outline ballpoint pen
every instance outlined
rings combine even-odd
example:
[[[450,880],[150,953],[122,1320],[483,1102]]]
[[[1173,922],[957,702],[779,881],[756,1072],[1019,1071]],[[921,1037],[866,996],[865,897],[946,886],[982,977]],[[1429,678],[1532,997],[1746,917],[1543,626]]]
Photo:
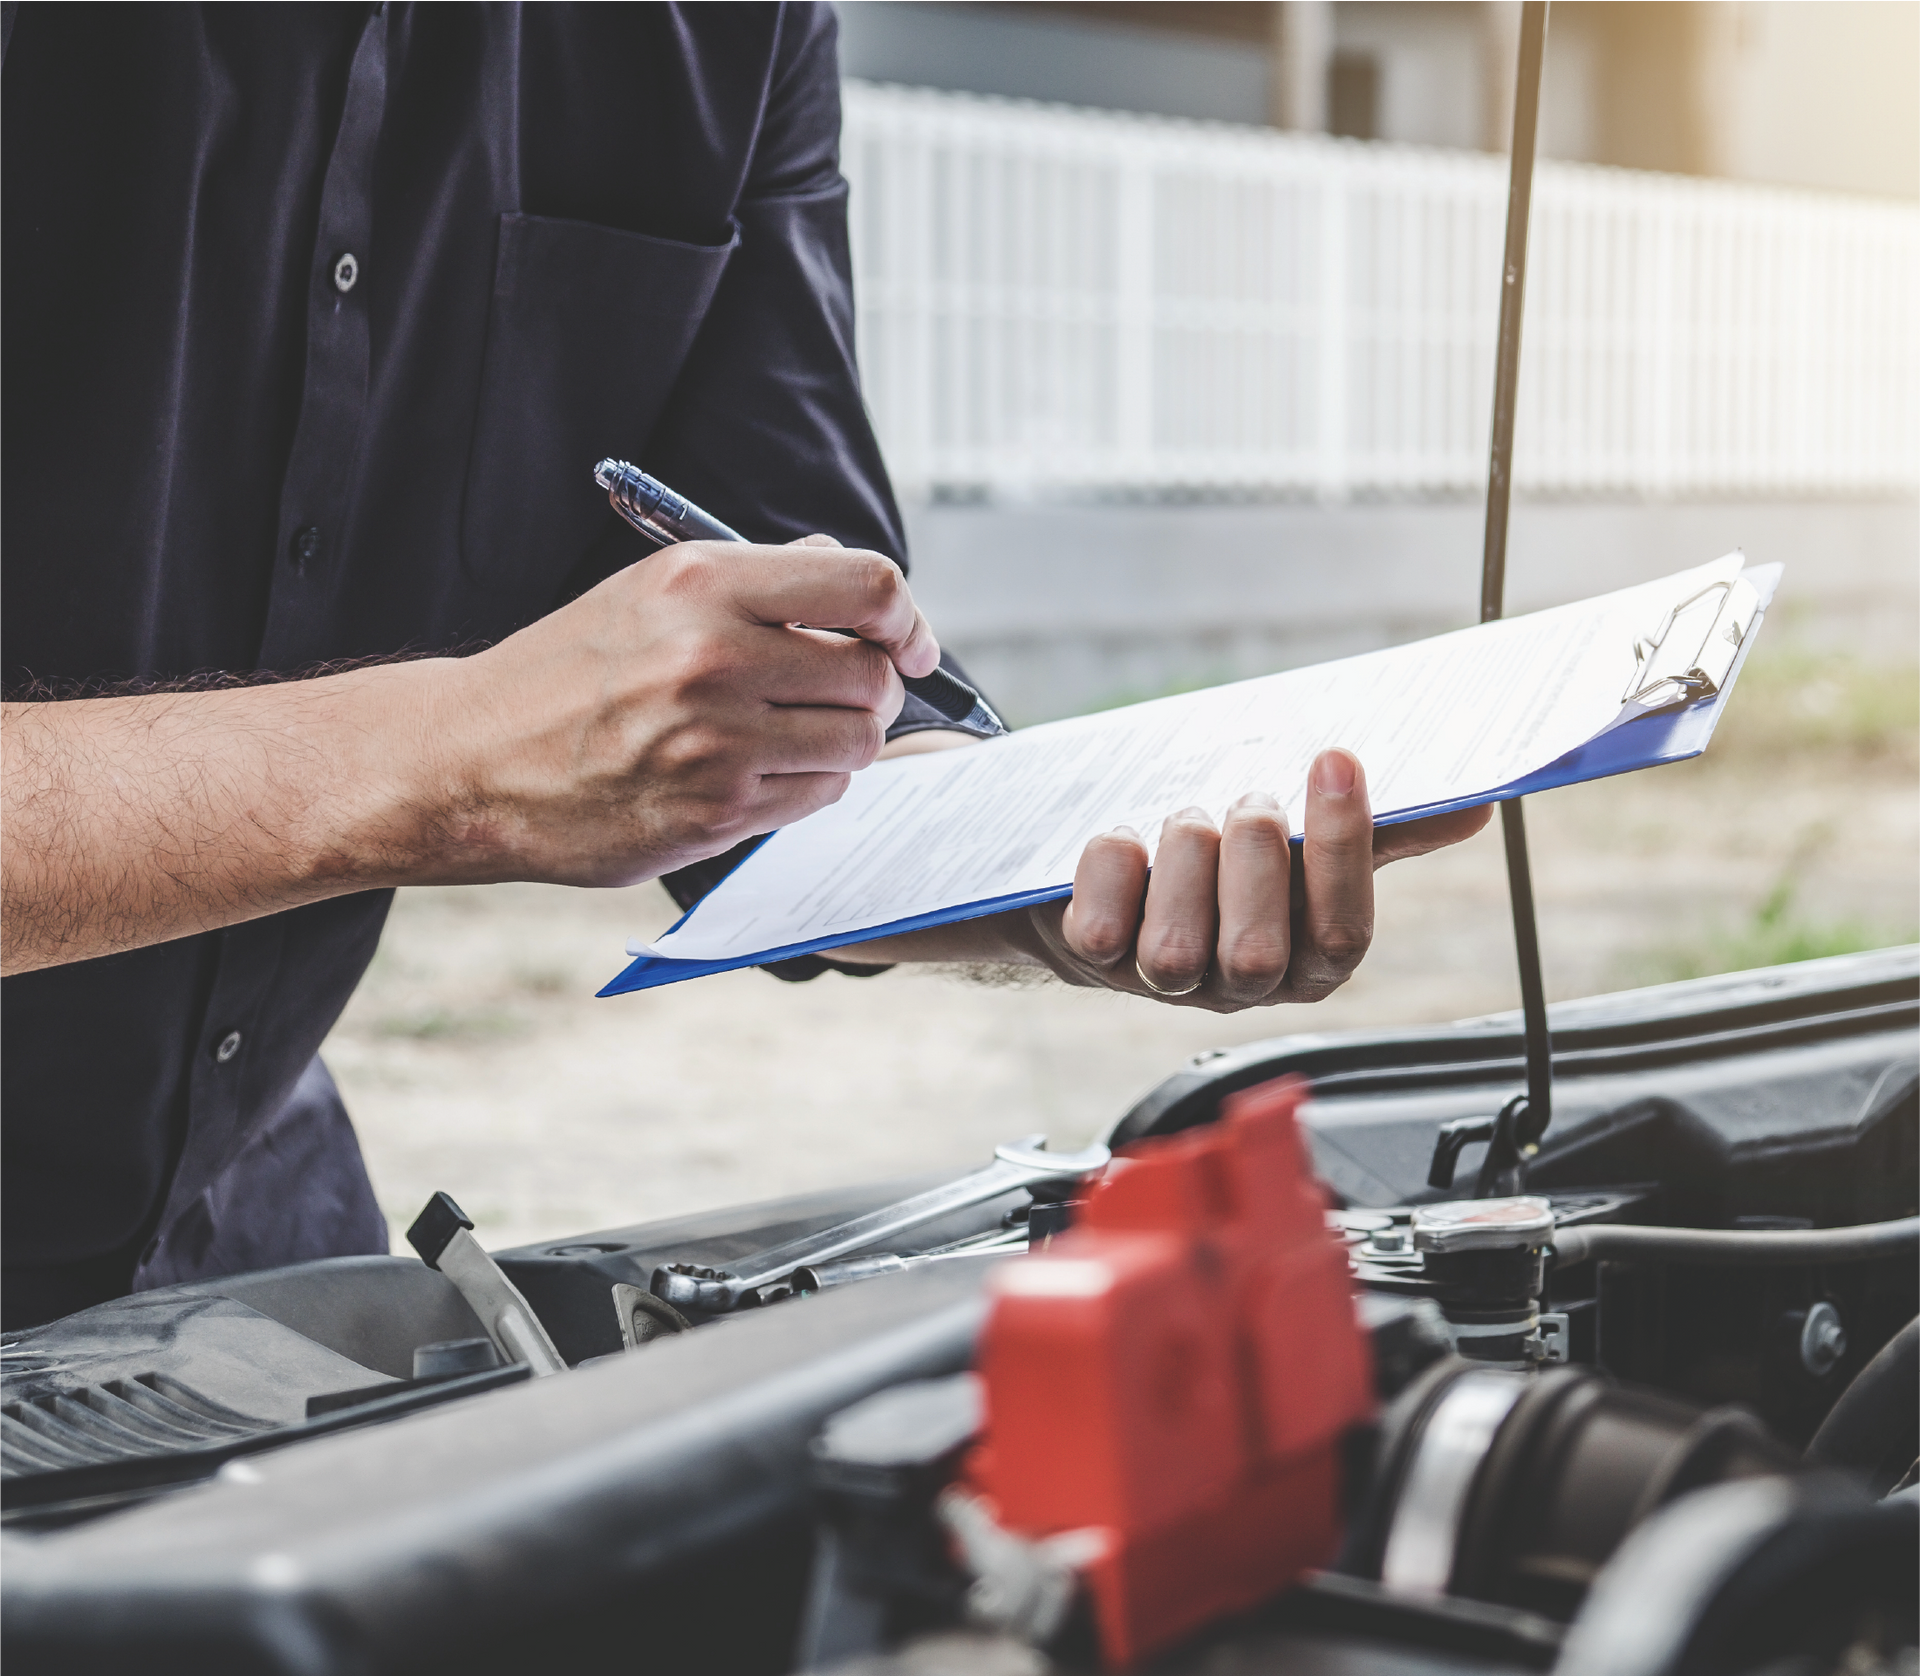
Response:
[[[608,492],[613,508],[633,527],[661,546],[696,540],[743,542],[746,538],[628,462],[605,458],[594,467],[595,482]],[[988,738],[1004,734],[1009,730],[976,690],[938,666],[927,677],[901,677],[907,691],[962,728]]]

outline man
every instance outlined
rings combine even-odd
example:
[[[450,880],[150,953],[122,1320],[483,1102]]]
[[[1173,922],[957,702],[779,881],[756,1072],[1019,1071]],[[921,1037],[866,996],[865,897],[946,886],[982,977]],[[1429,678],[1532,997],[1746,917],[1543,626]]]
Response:
[[[5,8],[5,902],[6,1324],[37,1322],[136,1287],[386,1244],[352,1131],[316,1053],[373,953],[393,886],[520,879],[607,886],[675,872],[683,899],[701,887],[701,861],[832,801],[879,754],[965,743],[899,686],[940,656],[895,564],[905,548],[854,371],[832,14],[826,6]],[[1473,817],[1374,838],[1359,764],[1335,751],[1316,766],[1302,869],[1291,877],[1283,813],[1256,793],[1218,830],[1197,810],[1170,821],[1150,883],[1139,837],[1115,833],[1088,845],[1070,904],[902,937],[788,967],[792,978],[914,959],[1024,961],[1086,983],[1223,1009],[1322,995],[1348,975],[1370,939],[1372,866],[1465,835]],[[645,550],[590,484],[592,461],[624,453],[771,547]]]

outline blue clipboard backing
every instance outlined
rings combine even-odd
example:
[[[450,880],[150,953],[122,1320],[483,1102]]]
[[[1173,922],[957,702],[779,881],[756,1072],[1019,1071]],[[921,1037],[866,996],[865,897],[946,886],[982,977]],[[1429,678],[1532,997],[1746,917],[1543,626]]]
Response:
[[[1538,771],[1486,795],[1426,805],[1379,818],[1378,825],[1389,825],[1507,800],[1550,789],[1692,758],[1705,751],[1752,647],[1781,574],[1781,565],[1753,566],[1743,573],[1760,594],[1760,607],[1722,687],[1714,696],[1677,709],[1630,717],[1616,723],[1580,747]],[[772,950],[715,960],[674,960],[643,954],[597,993],[598,998],[630,993],[718,973],[758,966],[939,925],[953,923],[1070,897],[1070,884],[978,901],[944,910]],[[698,909],[698,903],[671,927],[676,930]]]

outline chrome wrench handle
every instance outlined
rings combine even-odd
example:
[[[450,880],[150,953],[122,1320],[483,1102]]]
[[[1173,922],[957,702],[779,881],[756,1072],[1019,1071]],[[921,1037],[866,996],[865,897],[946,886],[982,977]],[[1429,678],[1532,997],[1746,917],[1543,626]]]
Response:
[[[730,1270],[675,1263],[655,1270],[650,1287],[655,1295],[679,1309],[715,1313],[728,1313],[761,1288],[787,1278],[799,1268],[824,1263],[1012,1191],[1044,1182],[1079,1179],[1104,1170],[1112,1154],[1099,1142],[1073,1153],[1045,1152],[1043,1135],[996,1146],[994,1161],[979,1171],[844,1222],[743,1258]]]

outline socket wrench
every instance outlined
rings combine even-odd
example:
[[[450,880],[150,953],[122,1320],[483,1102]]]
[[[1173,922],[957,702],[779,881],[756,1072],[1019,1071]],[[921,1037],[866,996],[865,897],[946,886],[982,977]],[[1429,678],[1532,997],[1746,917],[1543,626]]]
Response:
[[[979,1171],[850,1220],[740,1259],[730,1269],[678,1263],[655,1269],[650,1288],[656,1296],[680,1310],[717,1315],[757,1304],[759,1289],[787,1279],[799,1268],[824,1264],[960,1210],[1041,1182],[1082,1179],[1104,1170],[1112,1155],[1107,1147],[1097,1142],[1078,1152],[1057,1154],[1045,1151],[1045,1136],[1038,1135],[997,1146],[993,1162]]]

